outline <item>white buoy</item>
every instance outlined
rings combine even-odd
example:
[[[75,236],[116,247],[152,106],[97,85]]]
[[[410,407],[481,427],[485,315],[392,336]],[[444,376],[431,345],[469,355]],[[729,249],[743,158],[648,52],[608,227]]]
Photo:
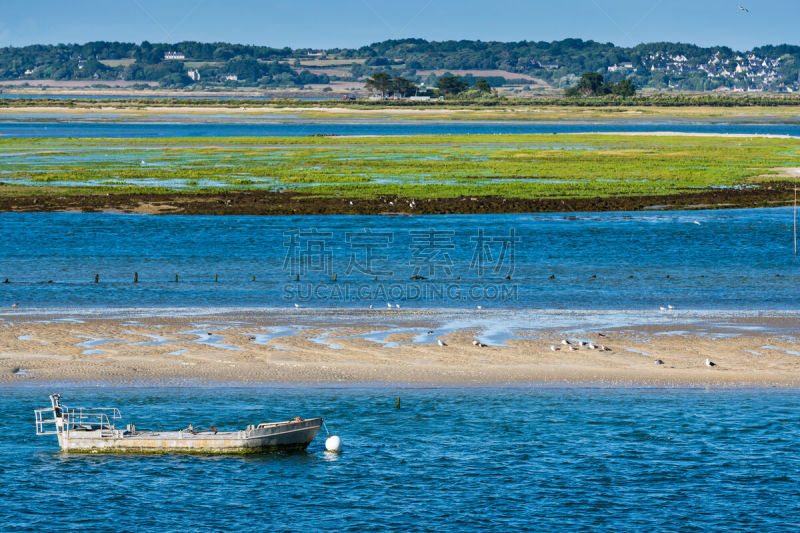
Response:
[[[342,449],[341,439],[337,436],[331,436],[326,439],[325,444],[326,450],[330,452],[340,453]]]

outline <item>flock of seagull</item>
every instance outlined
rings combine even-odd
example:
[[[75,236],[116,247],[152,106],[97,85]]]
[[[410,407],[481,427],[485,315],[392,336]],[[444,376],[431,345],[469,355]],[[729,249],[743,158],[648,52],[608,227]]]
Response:
[[[590,350],[597,350],[601,352],[609,352],[614,350],[602,344],[596,344],[590,341],[578,340],[571,341],[567,339],[561,339],[561,346],[570,351],[578,351],[580,347]],[[488,346],[477,339],[473,339],[472,345],[479,347],[485,347]],[[710,368],[718,365],[708,358],[705,358],[705,366]],[[439,346],[445,347],[449,345],[443,339],[436,339]],[[548,348],[553,352],[560,351],[562,348],[556,345],[552,345]],[[655,359],[654,362],[657,365],[662,365],[665,363],[660,359]],[[428,334],[432,334],[434,331],[428,331]]]
[[[585,341],[581,340],[571,341],[567,339],[562,339],[560,344],[570,351],[577,351],[582,347],[589,350],[597,350],[601,352],[614,351],[602,344],[596,344],[590,341]],[[485,347],[488,346],[477,339],[473,339],[472,344],[477,347]],[[705,366],[710,368],[718,365],[708,358],[705,358]],[[660,307],[660,311],[665,312],[675,309],[671,304],[664,307]],[[561,347],[552,344],[549,348],[552,352],[561,351]],[[439,346],[445,347],[449,345],[443,339],[436,339]],[[387,301],[387,308],[391,309],[393,308],[400,309],[400,304],[393,305]],[[665,363],[660,359],[655,359],[654,362],[657,365],[662,365]],[[294,306],[299,309],[299,304],[295,303]],[[373,304],[368,307],[373,310]],[[428,334],[433,334],[433,331],[428,331]],[[480,305],[476,309],[483,309]],[[15,303],[13,307],[17,307]]]
[[[613,351],[612,349],[607,347],[603,345],[596,345],[592,342],[582,341],[584,340],[579,340],[574,343],[566,339],[561,339],[561,345],[565,346],[570,351],[577,351],[580,347],[584,347],[590,350],[598,350],[602,352],[607,351]],[[561,348],[555,345],[551,345],[550,348],[551,351],[559,351]]]

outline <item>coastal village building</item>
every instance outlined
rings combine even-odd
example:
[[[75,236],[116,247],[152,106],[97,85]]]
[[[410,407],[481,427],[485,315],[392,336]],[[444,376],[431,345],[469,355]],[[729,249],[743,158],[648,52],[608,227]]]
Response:
[[[193,69],[188,71],[187,74],[190,79],[195,82],[200,81],[200,74],[198,70],[197,69]]]
[[[544,62],[536,60],[531,60],[531,63],[534,68],[538,68],[546,70],[557,70],[561,66],[556,62]]]
[[[170,52],[166,52],[164,56],[164,60],[185,60],[185,55],[181,53],[172,51],[168,51]]]
[[[719,87],[726,87],[732,91],[769,91],[786,92],[800,89],[800,82],[784,80],[781,71],[781,58],[760,57],[755,54],[739,55],[725,57],[719,50],[706,60],[690,59],[681,54],[675,55],[664,52],[657,52],[641,57],[641,66],[652,72],[664,72],[670,77],[668,87],[681,89],[681,81],[695,74],[700,74],[707,79],[723,83]],[[608,67],[608,72],[625,72],[625,62]]]
[[[615,64],[607,68],[608,72],[625,72],[633,69],[633,62],[622,62],[624,63]]]

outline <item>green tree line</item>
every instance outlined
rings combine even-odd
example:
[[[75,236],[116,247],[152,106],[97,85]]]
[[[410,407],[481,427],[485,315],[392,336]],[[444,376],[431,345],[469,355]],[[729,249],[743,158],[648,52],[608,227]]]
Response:
[[[353,49],[332,48],[326,51],[329,58],[352,59],[350,78],[370,76],[380,72],[421,83],[426,81],[420,71],[490,70],[495,69],[531,75],[565,88],[572,85],[582,73],[593,72],[604,76],[607,82],[615,84],[627,79],[637,87],[661,88],[673,85],[686,89],[706,90],[717,87],[720,82],[697,70],[681,73],[644,68],[646,63],[659,53],[685,56],[685,65],[696,67],[716,57],[725,62],[751,54],[780,61],[776,71],[785,83],[796,83],[800,74],[800,46],[782,44],[761,46],[748,51],[737,51],[725,46],[703,47],[682,43],[648,43],[630,47],[579,39],[551,41],[488,42],[469,40],[435,42],[422,39],[397,39],[384,41]],[[192,82],[185,75],[187,71],[197,69],[203,82],[214,82],[228,74],[235,74],[241,79],[264,85],[295,85],[327,82],[328,76],[298,66],[299,60],[308,59],[311,49],[187,41],[175,43],[132,43],[97,41],[81,44],[36,45],[0,48],[0,80],[37,79],[131,80],[156,81],[168,84],[186,84]],[[608,66],[629,62],[632,68],[608,73]],[[182,54],[186,60],[166,60],[167,51]],[[492,86],[499,85],[504,80],[485,77]],[[468,80],[471,87],[476,80]]]

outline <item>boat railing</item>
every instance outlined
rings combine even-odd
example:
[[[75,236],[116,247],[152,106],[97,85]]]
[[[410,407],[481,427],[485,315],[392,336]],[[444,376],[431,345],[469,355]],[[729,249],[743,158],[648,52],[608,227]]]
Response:
[[[55,408],[48,408],[44,409],[39,409],[35,410],[36,422],[36,435],[44,435],[59,434],[61,431],[61,427],[59,424],[59,418]],[[44,418],[49,415],[53,416],[49,418]]]
[[[34,411],[36,419],[36,435],[60,434],[64,431],[75,430],[115,430],[115,421],[121,418],[121,412],[116,408],[88,408],[84,407],[72,408],[60,404],[58,395],[51,395],[51,408],[38,409]]]
[[[115,429],[114,421],[121,418],[121,412],[116,408],[87,408],[83,407],[73,408],[68,408],[64,405],[64,428],[70,430],[81,428],[90,429]]]

